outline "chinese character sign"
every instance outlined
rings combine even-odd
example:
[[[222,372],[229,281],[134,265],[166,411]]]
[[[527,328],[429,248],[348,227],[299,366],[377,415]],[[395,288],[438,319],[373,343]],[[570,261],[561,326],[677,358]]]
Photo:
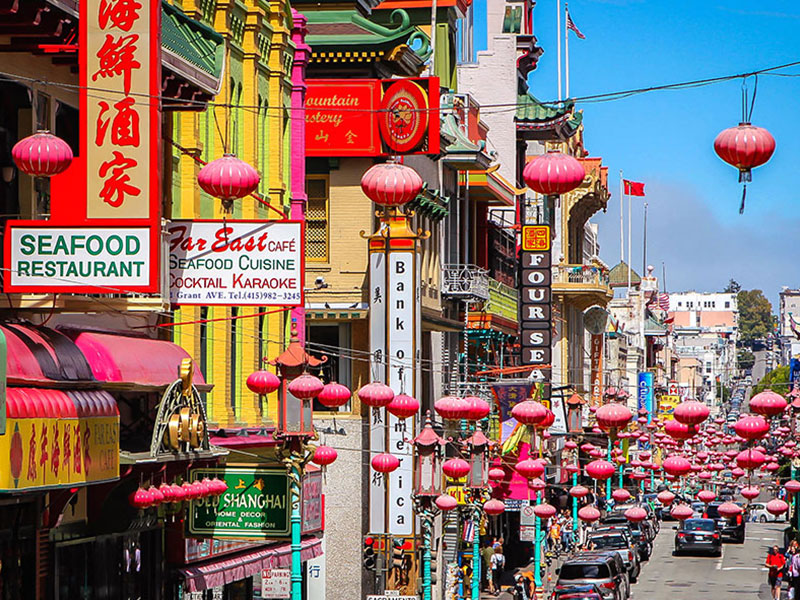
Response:
[[[81,15],[81,26],[86,28],[85,82],[86,132],[87,218],[149,219],[157,216],[151,214],[151,177],[157,177],[157,169],[152,160],[152,149],[157,140],[153,106],[157,104],[158,86],[153,85],[153,73],[158,71],[158,54],[152,50],[159,33],[151,34],[155,11],[160,11],[160,5],[152,0],[84,0],[86,18]]]

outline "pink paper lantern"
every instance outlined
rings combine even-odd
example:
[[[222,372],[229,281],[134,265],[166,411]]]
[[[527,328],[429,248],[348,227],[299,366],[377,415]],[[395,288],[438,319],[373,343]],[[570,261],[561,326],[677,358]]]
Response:
[[[259,395],[267,395],[277,390],[280,386],[281,382],[277,375],[269,371],[263,370],[253,372],[249,375],[246,381],[246,385],[250,391]]]
[[[694,512],[688,505],[680,504],[673,507],[670,512],[670,515],[677,520],[682,521],[689,518],[693,516]]]
[[[481,420],[487,417],[491,410],[490,404],[481,398],[473,396],[464,397],[464,400],[468,406],[466,413],[465,419],[469,421],[476,421]]]
[[[779,415],[784,412],[787,406],[787,401],[780,395],[768,389],[752,397],[749,402],[750,410],[766,417],[773,417]]]
[[[616,469],[613,464],[605,460],[598,459],[587,464],[585,470],[588,477],[599,480],[605,480],[614,475]]]
[[[624,515],[627,520],[633,522],[641,522],[647,518],[647,513],[645,509],[637,506],[627,509],[624,513]]]
[[[228,209],[231,201],[247,196],[256,191],[260,180],[258,172],[250,165],[239,159],[232,154],[226,154],[222,157],[212,161],[201,168],[197,176],[198,185],[208,194],[221,199]]]
[[[708,406],[700,402],[692,400],[688,400],[680,403],[675,407],[673,415],[675,420],[685,425],[698,425],[703,422],[708,418],[710,412]]]
[[[445,494],[439,496],[435,499],[435,503],[438,508],[444,512],[449,512],[457,507],[457,500],[452,496]]]
[[[459,479],[465,477],[470,471],[470,465],[466,460],[459,458],[452,458],[445,461],[442,465],[442,470],[445,474],[445,475],[451,479]]]
[[[524,460],[517,462],[514,468],[521,476],[527,479],[532,479],[543,476],[545,470],[544,466],[538,461],[529,458]]]
[[[776,498],[767,502],[766,506],[766,510],[772,514],[777,516],[782,514],[788,511],[789,505],[784,501]]]
[[[361,403],[374,408],[384,407],[391,403],[395,395],[392,389],[386,384],[379,382],[372,382],[363,386],[358,390],[357,395]]]
[[[555,507],[547,503],[541,503],[534,507],[533,511],[536,516],[541,519],[548,519],[554,516],[557,512]]]
[[[382,453],[373,457],[371,461],[372,468],[376,471],[384,474],[391,473],[399,467],[400,461],[396,456],[388,453]]]
[[[631,495],[629,491],[623,488],[619,488],[612,491],[612,497],[616,503],[620,504],[624,503],[630,499]]]
[[[434,409],[444,420],[457,421],[465,418],[470,409],[469,405],[461,398],[454,396],[446,396],[437,400],[434,404]]]
[[[739,419],[734,425],[734,429],[738,435],[744,439],[749,440],[758,439],[765,436],[770,431],[769,423],[761,416],[747,416]]]
[[[716,498],[716,494],[710,490],[700,490],[696,495],[697,499],[702,502],[707,504],[711,502]]]
[[[675,498],[675,494],[667,490],[663,490],[657,494],[657,498],[661,504],[665,506],[669,506],[673,502]]]
[[[488,515],[494,516],[503,513],[505,510],[505,506],[503,502],[499,500],[495,499],[489,499],[483,506],[484,512]]]
[[[581,485],[575,485],[570,488],[568,493],[575,498],[583,498],[587,496],[591,491],[586,487]]]
[[[578,514],[578,518],[584,522],[591,523],[597,521],[600,517],[600,511],[595,507],[591,505],[587,505],[579,509]]]
[[[399,419],[405,419],[416,415],[419,410],[420,404],[416,398],[405,394],[397,394],[386,407],[387,411]]]
[[[679,477],[687,474],[691,469],[691,463],[685,458],[678,456],[671,456],[663,460],[662,467],[665,472],[674,477]]]
[[[732,502],[723,502],[718,508],[719,514],[725,517],[732,517],[742,513],[742,508],[736,504]]]
[[[548,416],[546,407],[537,401],[531,400],[526,400],[516,404],[512,409],[511,416],[521,424],[535,426],[543,422]]]
[[[423,181],[419,174],[411,167],[390,160],[388,162],[375,164],[366,171],[361,180],[361,187],[365,195],[375,203],[381,206],[392,207],[401,206],[415,199],[422,190],[423,186]]]
[[[301,400],[311,399],[317,397],[322,391],[325,386],[319,378],[309,374],[302,374],[291,381],[287,387],[288,391],[295,397]]]
[[[332,464],[337,459],[338,455],[337,451],[333,448],[325,445],[320,445],[315,450],[312,460],[314,463],[320,466],[326,466]]]
[[[583,181],[586,175],[583,167],[577,159],[555,150],[551,150],[527,163],[523,171],[523,178],[527,186],[536,192],[545,195],[556,195],[568,193],[578,187]]]
[[[22,172],[35,177],[49,177],[63,172],[69,167],[73,159],[73,153],[68,143],[47,131],[39,131],[34,134],[24,138],[16,143],[12,149],[12,157],[15,164]]]
[[[331,408],[337,408],[346,404],[352,399],[352,393],[348,387],[342,384],[335,382],[331,382],[324,385],[322,391],[318,394],[317,399],[322,405]]]
[[[624,405],[615,402],[611,402],[598,408],[596,415],[597,422],[600,428],[607,432],[612,432],[624,428],[629,423],[633,416],[630,410]]]

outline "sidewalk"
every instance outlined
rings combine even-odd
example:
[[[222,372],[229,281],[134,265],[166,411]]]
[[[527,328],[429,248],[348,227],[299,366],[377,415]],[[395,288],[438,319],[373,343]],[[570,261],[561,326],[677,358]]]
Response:
[[[533,571],[535,568],[535,563],[531,562],[528,566],[506,571],[501,578],[501,593],[496,596],[487,592],[481,592],[481,600],[512,600],[513,596],[510,591],[514,584],[514,577],[517,572],[524,571]],[[565,555],[561,555],[558,559],[553,559],[549,567],[546,567],[542,577],[542,587],[537,594],[537,598],[547,599],[555,586],[555,569],[565,560]],[[550,575],[551,581],[547,580]]]

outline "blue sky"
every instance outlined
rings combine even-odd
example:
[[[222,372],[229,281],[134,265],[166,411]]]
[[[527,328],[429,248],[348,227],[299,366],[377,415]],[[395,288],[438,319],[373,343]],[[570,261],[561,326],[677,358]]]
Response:
[[[778,145],[771,162],[754,170],[744,215],[737,214],[741,193],[736,170],[723,162],[713,152],[713,140],[722,129],[739,124],[741,113],[741,79],[688,90],[653,92],[611,102],[578,104],[584,112],[585,144],[592,156],[602,156],[609,169],[609,186],[613,195],[606,213],[593,217],[601,228],[601,257],[612,266],[619,260],[619,169],[623,169],[626,178],[646,183],[648,211],[648,260],[660,275],[662,261],[666,264],[668,290],[718,291],[733,277],[747,289],[761,288],[774,304],[781,285],[800,288],[800,278],[794,256],[800,249],[800,222],[795,174],[800,156],[800,65],[781,72],[799,77],[760,76],[752,123],[770,129]],[[800,5],[786,1],[764,3],[717,1],[572,0],[569,4],[572,18],[588,39],[570,38],[571,95],[580,96],[739,73],[800,60],[797,32],[800,27]],[[534,11],[534,32],[545,52],[530,80],[533,93],[543,101],[557,98],[556,0],[539,0]],[[642,271],[642,202],[633,200],[633,267]],[[476,48],[485,47],[484,0],[476,0]]]

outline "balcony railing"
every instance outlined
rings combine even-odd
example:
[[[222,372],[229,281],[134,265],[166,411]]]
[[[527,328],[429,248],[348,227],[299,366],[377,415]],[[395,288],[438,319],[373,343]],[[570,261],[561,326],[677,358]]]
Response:
[[[609,287],[609,278],[608,271],[595,266],[587,265],[573,265],[567,264],[556,267],[555,282],[561,284],[577,284],[576,287],[584,286],[591,287]]]
[[[446,297],[471,302],[489,300],[489,279],[487,270],[481,268],[475,265],[457,264],[448,264],[443,266],[442,273],[443,277],[442,294]]]

